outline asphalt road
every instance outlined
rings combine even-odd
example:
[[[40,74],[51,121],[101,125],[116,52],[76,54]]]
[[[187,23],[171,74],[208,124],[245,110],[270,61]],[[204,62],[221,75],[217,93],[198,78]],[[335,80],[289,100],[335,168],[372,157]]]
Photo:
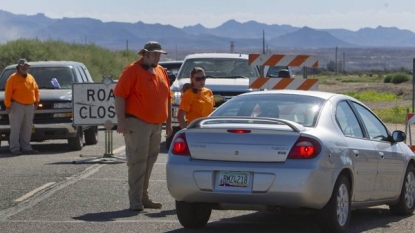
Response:
[[[127,168],[124,161],[123,138],[114,132],[113,137],[113,151],[118,158],[110,161],[103,161],[103,156],[105,152],[104,131],[99,132],[100,142],[95,146],[85,146],[81,152],[73,152],[67,151],[65,141],[49,141],[35,144],[33,148],[41,150],[41,154],[35,155],[25,155],[14,157],[9,154],[7,144],[3,142],[0,153],[0,233],[6,233],[13,232],[54,233],[58,232],[71,233],[121,232],[125,233],[132,232],[148,233],[165,232],[225,232],[229,233],[252,232],[310,233],[315,232],[320,232],[313,215],[308,214],[246,211],[222,211],[214,210],[209,222],[205,228],[197,230],[183,229],[176,217],[174,201],[168,192],[165,179],[165,165],[167,157],[163,141],[161,145],[162,150],[155,165],[150,186],[150,194],[153,199],[163,203],[163,208],[159,210],[146,210],[139,213],[128,210],[127,181]],[[353,211],[350,227],[348,232],[353,233],[361,232],[376,233],[384,232],[393,233],[415,232],[415,215],[407,217],[399,217],[391,215],[386,205],[377,207]],[[82,161],[81,155],[99,156],[97,160]]]

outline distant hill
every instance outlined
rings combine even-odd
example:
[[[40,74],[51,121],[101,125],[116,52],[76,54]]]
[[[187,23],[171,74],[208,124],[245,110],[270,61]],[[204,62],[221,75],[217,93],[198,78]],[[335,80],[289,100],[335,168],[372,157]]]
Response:
[[[399,67],[408,67],[412,65],[411,59],[415,45],[415,32],[394,27],[389,28],[380,26],[376,28],[363,28],[357,31],[352,31],[344,29],[315,29],[308,27],[299,28],[288,25],[270,25],[253,21],[242,23],[235,20],[230,20],[215,28],[207,28],[195,22],[194,26],[180,28],[169,25],[155,24],[147,24],[143,22],[130,23],[112,22],[103,22],[97,19],[85,18],[73,18],[51,19],[41,13],[34,15],[18,15],[0,10],[0,44],[22,38],[45,40],[57,40],[72,43],[88,44],[92,43],[112,50],[138,50],[142,48],[143,44],[150,40],[156,40],[162,43],[163,47],[169,52],[168,59],[181,59],[189,53],[202,52],[231,52],[231,44],[234,52],[251,53],[262,53],[265,46],[268,52],[277,53],[298,51],[318,54],[321,59],[320,65],[335,59],[332,52],[334,48],[341,48],[344,58],[349,60],[350,68],[360,65],[354,59],[354,55],[363,62],[370,64],[370,68],[375,67],[387,68],[392,64]],[[380,59],[366,58],[372,54],[366,54],[361,50],[364,48],[379,53]],[[382,51],[387,51],[394,56],[382,54]],[[392,51],[382,49],[382,48],[397,48]]]

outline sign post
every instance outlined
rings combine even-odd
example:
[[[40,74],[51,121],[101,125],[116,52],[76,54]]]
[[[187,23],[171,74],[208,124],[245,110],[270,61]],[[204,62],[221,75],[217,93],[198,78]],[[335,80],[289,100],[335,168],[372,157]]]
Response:
[[[113,151],[113,134],[112,129],[116,124],[115,99],[113,92],[116,84],[110,77],[105,77],[101,83],[74,83],[72,89],[73,95],[73,125],[100,125],[105,127],[105,154],[101,157],[95,156],[91,159],[83,160],[83,162],[92,160],[103,161],[107,161],[107,159],[124,159],[114,156]],[[85,155],[80,155],[80,157],[92,157]],[[79,161],[73,161],[73,163],[79,163]]]

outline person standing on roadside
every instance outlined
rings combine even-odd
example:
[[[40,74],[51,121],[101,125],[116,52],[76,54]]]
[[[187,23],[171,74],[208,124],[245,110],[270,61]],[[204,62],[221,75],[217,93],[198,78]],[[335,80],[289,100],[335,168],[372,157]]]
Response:
[[[162,66],[158,65],[161,54],[167,54],[158,42],[150,41],[137,53],[143,57],[139,60],[128,65],[122,72],[114,89],[116,114],[118,123],[117,128],[117,132],[123,134],[125,139],[127,163],[128,168],[129,200],[130,210],[137,211],[141,211],[145,208],[158,209],[162,208],[162,204],[151,200],[148,193],[149,181],[153,166],[157,159],[160,149],[162,125],[166,121],[166,135],[168,136],[172,133],[171,118],[171,109],[170,84],[166,70]]]
[[[205,87],[205,83],[206,79],[205,73],[203,69],[199,67],[194,67],[191,72],[191,82],[190,86],[184,93],[181,98],[178,115],[177,117],[181,128],[186,128],[189,123],[198,118],[208,116],[213,110],[215,103],[213,94],[211,90]]]
[[[39,88],[33,76],[27,72],[30,65],[26,59],[19,59],[16,67],[17,71],[10,76],[6,82],[4,98],[4,102],[6,107],[6,111],[9,115],[10,129],[10,151],[13,155],[30,154],[38,154],[37,150],[32,149],[30,142],[32,133],[33,120],[34,116],[34,112],[39,102]]]

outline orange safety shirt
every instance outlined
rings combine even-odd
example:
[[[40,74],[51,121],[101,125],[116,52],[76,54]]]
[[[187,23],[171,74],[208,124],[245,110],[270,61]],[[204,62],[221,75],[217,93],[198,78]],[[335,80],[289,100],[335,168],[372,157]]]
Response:
[[[33,104],[39,102],[39,89],[37,84],[33,76],[27,73],[27,77],[23,77],[22,75],[16,72],[11,75],[6,82],[4,98],[5,107],[10,108],[13,100],[21,104]]]
[[[209,115],[213,110],[215,103],[213,94],[211,90],[207,88],[204,88],[196,93],[194,93],[192,88],[190,88],[182,96],[180,104],[179,109],[186,112],[185,116],[188,124],[194,120],[201,117],[205,117]]]
[[[168,115],[168,101],[170,98],[170,83],[165,69],[159,65],[155,68],[155,72],[154,74],[141,66],[143,60],[139,60],[125,67],[113,91],[114,95],[121,97],[125,99],[125,113],[133,115],[138,118],[149,123],[159,124],[166,122]]]

